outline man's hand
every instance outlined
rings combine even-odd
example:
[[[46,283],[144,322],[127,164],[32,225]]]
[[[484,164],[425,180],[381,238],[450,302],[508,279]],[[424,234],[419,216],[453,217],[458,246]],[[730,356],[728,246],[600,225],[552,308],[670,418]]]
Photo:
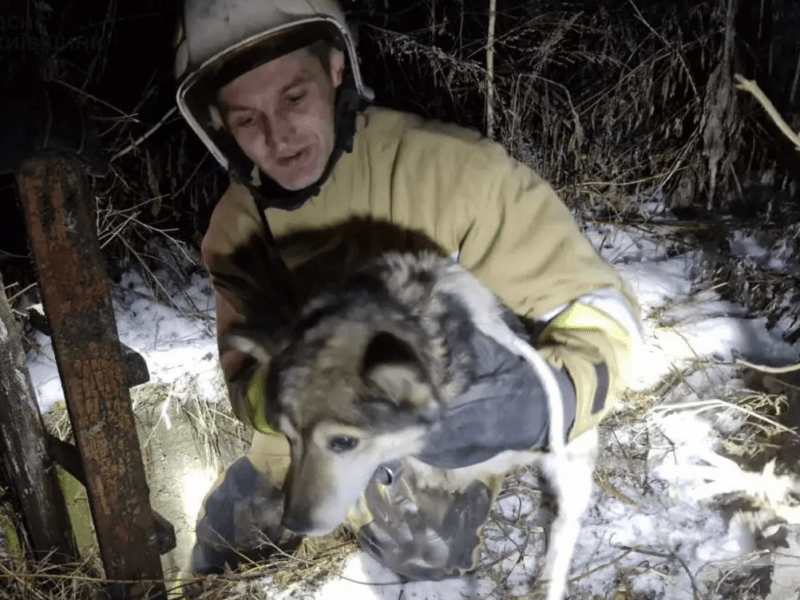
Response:
[[[0,174],[14,173],[23,161],[43,151],[56,151],[68,154],[79,158],[96,173],[104,173],[108,164],[103,154],[99,134],[74,100],[68,89],[55,82],[43,82],[33,76],[12,81],[8,90],[0,94],[0,130],[5,138],[0,146]]]
[[[479,366],[476,382],[463,393],[456,405],[448,408],[429,435],[426,447],[416,458],[433,466],[444,468],[459,468],[483,462],[506,450],[524,450],[545,447],[549,440],[549,402],[562,402],[564,413],[565,439],[575,417],[576,399],[574,388],[566,372],[553,370],[561,391],[561,398],[548,398],[542,382],[533,368],[527,361],[481,333],[476,331],[474,344]]]

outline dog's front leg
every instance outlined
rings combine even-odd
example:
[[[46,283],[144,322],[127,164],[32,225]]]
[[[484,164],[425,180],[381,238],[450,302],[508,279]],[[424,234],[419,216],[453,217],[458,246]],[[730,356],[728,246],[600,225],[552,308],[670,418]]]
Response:
[[[595,428],[586,432],[570,443],[560,452],[546,454],[542,462],[542,469],[557,499],[558,514],[552,526],[543,573],[543,578],[547,585],[547,600],[562,600],[565,594],[570,567],[581,524],[581,518],[588,506],[593,486],[593,475],[598,449],[598,433]]]

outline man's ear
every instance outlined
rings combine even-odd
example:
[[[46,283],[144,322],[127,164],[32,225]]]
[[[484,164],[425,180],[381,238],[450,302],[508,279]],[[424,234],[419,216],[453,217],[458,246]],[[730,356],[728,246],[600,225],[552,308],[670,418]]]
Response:
[[[334,88],[338,88],[342,82],[345,65],[345,55],[343,51],[336,48],[332,47],[330,51],[330,58],[329,62],[330,66],[330,75]]]
[[[221,110],[217,105],[211,104],[209,107],[209,112],[212,125],[216,131],[224,130],[226,126],[223,114]]]
[[[386,331],[376,334],[367,345],[362,360],[362,377],[367,384],[378,389],[384,399],[388,400],[398,407],[419,411],[422,415],[429,415],[438,409],[439,401],[436,391],[430,382],[421,360],[409,343]]]

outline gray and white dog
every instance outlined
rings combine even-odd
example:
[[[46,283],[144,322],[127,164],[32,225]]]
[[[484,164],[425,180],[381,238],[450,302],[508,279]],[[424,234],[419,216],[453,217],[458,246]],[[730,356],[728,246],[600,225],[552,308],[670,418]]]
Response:
[[[291,446],[291,468],[285,485],[284,526],[311,536],[325,535],[344,522],[357,529],[370,521],[370,502],[364,494],[377,476],[391,486],[393,465],[401,465],[406,484],[416,487],[417,497],[431,491],[439,498],[452,498],[480,481],[487,487],[489,504],[495,500],[505,474],[520,465],[537,464],[556,497],[558,513],[553,525],[542,577],[548,584],[547,600],[559,600],[563,597],[582,515],[590,498],[598,438],[594,429],[564,445],[563,409],[559,400],[548,403],[550,441],[546,451],[507,450],[472,466],[450,469],[435,468],[415,458],[426,446],[427,438],[445,411],[456,403],[472,382],[476,358],[472,342],[475,335],[487,336],[527,361],[542,382],[549,399],[560,399],[558,383],[541,356],[525,340],[519,320],[483,285],[455,261],[428,252],[417,255],[389,252],[370,262],[341,288],[315,297],[303,307],[291,340],[279,348],[260,339],[257,332],[237,332],[228,342],[270,366],[266,413],[272,425],[287,436]]]

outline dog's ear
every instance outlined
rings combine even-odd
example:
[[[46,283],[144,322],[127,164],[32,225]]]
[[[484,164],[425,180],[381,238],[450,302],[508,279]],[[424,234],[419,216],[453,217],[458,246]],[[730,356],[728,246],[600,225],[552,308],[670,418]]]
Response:
[[[410,344],[388,332],[380,332],[373,337],[366,347],[362,361],[362,376],[367,383],[379,389],[382,396],[401,408],[406,407],[428,414],[438,408],[438,398],[435,390],[429,380],[422,362]]]

